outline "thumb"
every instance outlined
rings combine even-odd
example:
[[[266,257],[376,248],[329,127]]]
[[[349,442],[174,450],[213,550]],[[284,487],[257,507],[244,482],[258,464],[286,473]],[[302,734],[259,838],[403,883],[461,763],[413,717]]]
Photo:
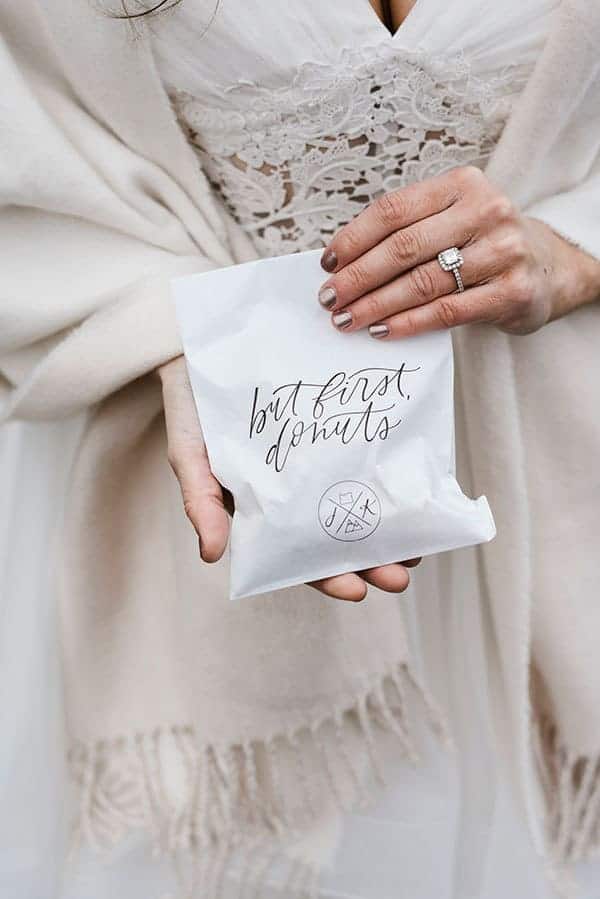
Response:
[[[179,357],[159,369],[163,392],[164,408],[168,442],[168,459],[180,485],[185,512],[199,536],[201,557],[208,562],[215,562],[223,555],[229,535],[229,518],[225,508],[222,487],[212,473],[183,357]]]
[[[229,519],[224,503],[222,488],[210,470],[208,459],[205,450],[184,448],[181,452],[170,455],[170,462],[180,485],[185,513],[198,534],[201,555],[205,562],[214,562],[221,558],[225,550],[229,534]]]

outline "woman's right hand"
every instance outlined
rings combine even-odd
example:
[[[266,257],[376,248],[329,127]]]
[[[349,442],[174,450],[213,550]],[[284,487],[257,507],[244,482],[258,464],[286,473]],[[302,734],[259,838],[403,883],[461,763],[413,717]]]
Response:
[[[160,367],[158,371],[162,386],[168,445],[168,459],[180,485],[185,513],[195,529],[199,539],[200,555],[205,562],[215,562],[224,554],[229,535],[229,516],[226,495],[211,470],[190,384],[184,357],[180,356]],[[409,584],[408,567],[418,564],[418,560],[411,560],[402,564],[398,563],[382,566],[358,573],[348,573],[316,581],[310,584],[325,595],[339,599],[356,602],[362,600],[367,595],[367,585],[371,584],[389,592],[403,592]]]
[[[229,517],[225,504],[223,490],[211,470],[188,376],[184,358],[180,356],[160,367],[158,373],[161,380],[168,442],[168,459],[180,486],[185,512],[197,533],[201,558],[207,562],[214,562],[221,558],[225,550],[229,534]]]

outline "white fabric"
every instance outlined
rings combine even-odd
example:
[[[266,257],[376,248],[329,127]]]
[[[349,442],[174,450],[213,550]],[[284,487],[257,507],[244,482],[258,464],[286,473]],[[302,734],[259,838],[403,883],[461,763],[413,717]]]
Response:
[[[180,8],[153,35],[159,66],[181,122],[217,189],[262,252],[276,253],[316,245],[356,211],[361,199],[462,162],[485,164],[525,80],[530,75],[559,4],[492,4],[447,4],[419,2],[393,38],[363,2],[351,3],[342,21],[329,18],[326,6],[299,26],[290,7],[269,27],[254,10],[222,10],[204,34],[204,19],[198,4]],[[594,784],[599,725],[572,700],[575,693],[591,708],[600,685],[578,658],[592,659],[589,599],[599,581],[596,562],[583,540],[576,584],[565,567],[543,561],[548,541],[542,523],[550,520],[556,496],[543,490],[547,446],[557,446],[560,428],[546,421],[544,397],[551,381],[551,362],[567,344],[588,376],[576,391],[593,419],[595,404],[595,341],[585,337],[587,321],[593,334],[598,310],[592,307],[522,343],[491,336],[487,355],[497,359],[498,371],[485,373],[485,383],[491,397],[501,369],[506,377],[506,415],[487,418],[487,408],[476,411],[483,381],[477,373],[483,351],[478,337],[457,335],[467,388],[465,396],[473,421],[464,423],[473,448],[495,441],[497,454],[514,452],[512,487],[498,492],[498,503],[510,499],[503,534],[513,527],[513,541],[502,538],[489,552],[493,607],[499,632],[507,636],[500,571],[530,538],[533,546],[514,575],[515,594],[525,599],[513,621],[515,641],[511,650],[502,645],[506,677],[518,693],[526,684],[530,625],[537,658],[556,704],[561,729],[573,741],[569,750],[554,750],[549,766],[571,766],[554,809],[555,839],[568,842],[571,788],[564,787],[579,759],[590,754],[586,779]],[[574,53],[568,28],[553,35],[544,74],[510,120],[499,159],[492,157],[488,171],[525,209],[592,253],[599,256],[598,145],[588,115],[576,113],[565,140],[566,119],[577,105],[592,111],[598,92],[598,67],[589,64],[598,22],[589,16],[589,45]],[[565,467],[562,508],[568,507],[576,482],[580,448],[595,441],[585,427],[571,449],[560,450]],[[568,594],[576,605],[576,651],[572,662],[563,648],[566,622],[560,611]],[[590,502],[578,508],[580,534],[595,532],[599,526],[597,508]],[[524,736],[527,723],[523,707],[514,704],[512,726]],[[562,409],[576,388],[561,377],[557,385]],[[583,14],[579,4],[559,10],[566,26]],[[475,449],[471,472],[481,479],[486,468]],[[516,524],[508,512],[527,494]],[[549,111],[540,127],[530,126],[544,106]],[[529,590],[535,597],[531,623],[527,609]],[[546,434],[536,456],[534,434]],[[537,398],[519,403],[524,388]],[[573,100],[564,106],[556,99],[569,92]],[[561,531],[572,533],[574,523],[565,521]],[[517,764],[527,771],[526,752]],[[223,49],[229,44],[236,50],[229,58]],[[513,169],[521,152],[523,164]],[[513,650],[522,662],[515,666]]]
[[[346,3],[343,15],[333,16],[327,5],[311,4],[310,13],[299,16],[294,4],[286,4],[274,18],[265,3],[245,5],[223,3],[206,33],[204,0],[190,0],[155,25],[154,40],[158,65],[179,119],[210,180],[264,256],[317,247],[382,190],[392,190],[459,165],[486,163],[518,94],[532,71],[556,0],[503,4],[501,15],[495,3],[478,4],[476,16],[470,3],[453,4],[451,12],[440,2],[419,2],[393,38],[364,0]]]
[[[479,863],[484,861],[484,857],[485,853],[474,851],[472,843],[468,837],[472,838],[477,832],[481,839],[486,835],[481,833],[479,829],[481,820],[477,814],[464,822],[457,832],[458,834],[457,852],[456,856],[457,862],[456,874],[452,881],[455,889],[453,899],[460,897],[474,895],[483,895],[487,899],[492,894],[479,891],[478,894],[479,873],[478,869]],[[454,693],[454,677],[448,679],[446,670],[436,679],[440,685],[445,680],[449,681],[448,686],[458,699],[455,709],[455,715],[458,720],[454,722],[459,725],[459,734],[461,721],[468,737],[469,736],[473,739],[478,738],[487,732],[486,723],[486,714],[478,720],[473,713],[473,703],[469,703],[466,709],[465,695],[472,696],[471,692],[475,683],[481,688],[481,693],[480,698],[483,704],[478,707],[487,709],[491,706],[498,705],[496,701],[489,703],[484,691],[483,683],[485,682],[485,678],[478,679],[477,675],[482,670],[474,664],[467,672],[463,672],[467,675],[461,685],[461,689],[457,689]],[[438,641],[432,643],[424,639],[423,644],[424,653],[427,657],[427,651],[429,647],[429,662],[432,654],[439,660],[442,654],[439,651],[440,647],[447,642],[449,652],[448,655],[452,658],[453,662],[457,659],[463,659],[464,655],[465,645],[471,645],[470,640],[477,636],[469,632],[467,641],[464,639],[465,635],[464,631],[459,630],[458,634],[459,638],[454,642],[456,638],[456,631],[447,627],[445,630],[438,631]],[[576,192],[577,196],[570,196],[567,194],[561,199],[559,208],[563,214],[559,216],[562,225],[566,222],[564,230],[568,233],[569,227],[573,223],[578,221],[578,209],[581,204],[581,196]],[[491,794],[485,791],[485,786],[493,787],[493,783],[490,783],[489,771],[487,765],[483,775],[476,784],[473,779],[472,785],[473,791],[468,795],[475,796],[479,803],[483,806],[492,801],[490,798]],[[139,134],[144,133],[144,122],[135,122],[135,105],[130,104],[124,104],[124,110],[127,116],[131,117],[129,124],[129,146],[138,147],[138,141],[142,139],[136,136],[136,128]],[[31,593],[23,591],[17,596],[9,596],[9,600],[12,600],[11,605],[12,609],[18,608],[26,595],[37,605],[44,591],[40,591],[38,582],[32,585]],[[564,183],[560,187],[566,191],[582,177],[587,173],[587,167],[583,165],[579,168],[574,170],[565,165],[564,170],[565,174]],[[439,20],[440,8],[429,5],[423,0],[421,7],[421,11],[425,10],[423,22],[427,22],[427,32],[434,30],[433,25]],[[504,622],[504,629],[500,629],[499,633],[502,638],[507,638],[502,640],[502,647],[508,662],[510,662],[512,647],[512,636],[511,631],[512,623],[510,620]],[[505,874],[509,879],[513,873],[518,880],[518,873],[515,869],[514,861],[513,857],[514,853],[511,848],[509,855],[509,863],[505,865],[495,866],[492,876],[492,880],[496,881],[500,874]],[[172,242],[172,246],[177,246],[179,253],[185,253],[186,240],[185,237],[185,229],[175,229],[175,231],[168,231],[167,236]],[[527,644],[525,639],[521,648],[521,655],[518,660],[520,665],[515,666],[517,669],[514,682],[510,687],[515,695],[519,693],[523,683],[517,683],[523,672],[522,659],[526,656],[527,650]],[[106,225],[111,220],[108,214],[110,204],[107,205],[105,209],[102,205],[102,195],[100,192],[95,198],[92,218],[96,220],[106,213]],[[12,866],[13,872],[19,865],[22,869],[27,867],[28,863],[27,854],[18,852],[12,853],[7,852],[8,862]],[[49,396],[38,396],[32,406],[28,406],[33,415],[43,410],[46,404],[53,400],[56,402],[56,398]],[[127,221],[127,229],[135,231],[140,222],[136,222],[136,209],[126,209],[124,203],[124,209],[119,211],[124,214]],[[436,626],[441,627],[444,623],[444,615],[434,614],[431,617],[423,615],[422,623],[424,627],[429,623],[436,630]],[[94,884],[89,882],[86,884],[85,877],[83,883],[79,883],[78,888],[75,893],[78,898],[85,897],[87,890],[91,897],[95,888]],[[60,159],[63,165],[67,167],[71,161],[67,154],[66,162],[63,155],[67,145],[57,146],[58,147],[46,146],[45,149],[49,152],[53,150],[57,151],[56,158]],[[479,765],[484,757],[482,744],[478,743],[475,753],[470,756],[462,754],[459,759],[466,759],[467,764],[470,759],[476,759]],[[445,562],[441,562],[438,573],[441,579],[443,589],[444,597],[449,584],[448,578],[449,574],[444,569]],[[597,238],[593,229],[585,234],[586,243],[583,244],[593,251],[598,251],[598,246],[593,244]],[[32,316],[30,321],[25,322],[25,326],[32,331],[40,327],[39,315],[41,310],[36,310]],[[506,889],[505,894],[523,894],[523,881],[520,879],[517,885],[510,883]],[[160,244],[161,228],[164,232],[165,224],[164,219],[159,216],[156,221],[155,241]],[[157,139],[154,143],[153,151],[155,157],[155,161],[161,159],[161,152],[167,152],[161,148],[160,144],[162,136],[157,134]],[[189,226],[194,230],[190,217],[190,210],[186,206],[182,196],[181,201],[180,212],[187,221]],[[557,209],[556,201],[552,198],[539,213],[550,216],[553,210]],[[477,16],[473,18],[471,9],[469,18],[465,17],[464,23],[474,27],[473,22],[477,25],[481,24],[484,20],[483,16]],[[504,8],[500,11],[496,10],[494,14],[491,9],[488,10],[490,16],[494,15],[494,19],[487,20],[499,22],[501,17],[504,24],[505,10]],[[368,888],[373,882],[373,867],[369,866],[366,879],[365,890],[365,896],[368,896]],[[49,493],[48,502],[50,509],[54,507],[56,498],[61,496],[59,483],[57,484],[58,492],[55,497],[50,490]],[[24,489],[19,492],[19,501],[23,509],[27,509],[27,493]],[[189,169],[186,169],[186,161],[182,159],[180,172],[183,182],[189,175]],[[22,879],[24,896],[28,895],[32,882],[24,876]],[[130,899],[131,879],[122,882],[126,886],[116,888],[126,891],[127,899]],[[522,718],[525,702],[517,703],[515,717]],[[23,551],[18,552],[15,550],[11,551],[13,545],[11,540],[11,548],[8,552],[8,557],[18,559],[21,554],[26,555]],[[46,439],[48,435],[45,429],[41,428],[35,432],[38,440]],[[53,473],[48,477],[48,472],[43,471],[43,477],[47,479],[50,485],[54,486],[55,474],[52,468]],[[10,190],[12,182],[8,178],[4,184],[5,192],[5,196],[10,197]],[[41,503],[36,492],[32,507],[32,514],[36,514],[36,507]],[[47,829],[43,835],[42,843],[48,848],[48,839],[50,835],[50,829]],[[589,220],[594,222],[593,211],[593,205],[590,204],[587,211],[583,214],[590,217]],[[534,148],[542,155],[548,144],[543,143],[540,143]],[[7,463],[6,471],[11,479],[14,469],[14,463]],[[162,163],[167,170],[173,165],[173,160],[169,160],[162,157]],[[396,896],[405,886],[405,881],[403,876],[401,884],[395,884]],[[530,870],[534,867],[532,856],[527,857],[526,867]],[[457,611],[455,603],[450,603],[445,607],[448,612]],[[125,373],[126,377],[132,377],[136,371],[135,365]],[[346,867],[342,866],[342,870],[349,870],[352,852],[346,859]],[[506,570],[500,570],[496,572],[499,583],[502,583],[502,578]],[[419,804],[423,795],[420,784],[416,792]],[[527,33],[526,28],[518,32],[518,39],[521,40]],[[48,872],[47,884],[53,884],[53,872]],[[463,773],[465,777],[474,776],[472,772],[466,767]],[[16,582],[13,574],[10,578],[11,590],[16,589],[14,586]],[[219,231],[218,223],[213,222],[216,232],[222,236],[222,227]],[[469,803],[461,805],[465,810],[464,814],[468,817]],[[110,72],[105,72],[103,75],[109,83],[112,76]],[[430,820],[425,828],[424,826],[424,832],[429,833],[432,825]],[[469,619],[467,623],[471,626],[475,624],[476,617],[474,616]],[[35,471],[35,466],[40,462],[40,458],[36,458],[33,467],[27,471]],[[27,557],[24,566],[18,565],[19,570],[27,568],[29,560]],[[148,167],[143,174],[151,180],[150,175],[150,167]],[[32,436],[31,430],[25,433],[25,439],[30,440]],[[66,458],[68,454],[63,447],[60,447],[60,453]],[[47,191],[51,194],[54,185],[51,183],[47,185]],[[368,20],[374,24],[367,26],[380,28],[372,18]],[[529,883],[525,889],[526,895],[533,895],[533,892],[529,893],[530,885]],[[46,582],[45,573],[42,574],[41,581],[45,588]],[[116,895],[115,889],[110,892],[107,888],[105,895]],[[9,669],[9,677],[4,679],[4,683],[10,683],[10,675],[13,671]],[[462,594],[463,579],[462,571],[459,579]],[[76,177],[79,173],[73,169],[74,183],[77,184]],[[106,392],[116,386],[108,384],[108,387],[104,385]],[[575,13],[583,11],[577,9],[577,4],[574,2],[573,7]],[[77,336],[84,339],[83,348],[86,348],[85,334]],[[339,15],[335,21],[335,29],[332,29],[332,33],[337,29]],[[82,315],[86,314],[86,309],[81,309],[77,312]],[[475,639],[474,645],[481,645],[480,639]],[[423,857],[416,863],[422,867],[423,863]],[[137,869],[138,873],[144,870],[144,862],[141,867]],[[439,895],[444,895],[443,891],[443,885],[440,885],[440,890]],[[79,49],[73,43],[73,50],[75,54]],[[498,44],[499,33],[492,43]],[[65,196],[59,198],[64,206],[65,202]],[[152,883],[146,886],[154,889],[155,885],[153,881]],[[57,247],[60,247],[59,235],[57,235]],[[139,309],[145,309],[141,302],[137,307]],[[52,258],[52,249],[50,246],[49,251],[49,257]],[[437,781],[434,789],[438,792],[439,787]],[[523,171],[523,178],[527,173],[527,166]],[[461,609],[469,608],[466,605],[460,604]],[[512,659],[516,659],[518,654],[512,653]],[[21,666],[23,665],[23,660],[21,657],[18,661]],[[536,194],[538,196],[545,192],[538,190]],[[549,185],[549,193],[553,192],[552,185]],[[156,207],[156,213],[161,208],[159,203]],[[41,830],[42,818],[40,813],[39,820]],[[448,882],[444,876],[444,884],[448,887]],[[169,223],[172,228],[173,220],[169,218]],[[42,782],[46,784],[49,782],[46,777]],[[502,35],[506,37],[506,32],[502,28]],[[98,271],[96,274],[101,278],[102,272]],[[6,846],[11,846],[10,841],[3,844]],[[469,885],[468,888],[463,888],[466,881]],[[94,306],[94,297],[89,304]],[[460,677],[460,671],[457,671],[455,676]],[[507,33],[515,35],[509,28]],[[69,211],[71,207],[67,204],[66,211]],[[383,899],[383,893],[376,898]],[[413,15],[412,21],[413,23],[417,20]],[[36,218],[40,225],[45,224]],[[34,291],[30,291],[32,296],[36,295]],[[475,806],[471,805],[470,810],[474,810]],[[99,141],[101,132],[99,132],[97,136]],[[434,577],[437,566],[433,569]],[[429,12],[433,10],[432,15],[429,17]],[[114,85],[114,90],[117,91],[117,85]],[[157,313],[160,308],[159,303],[157,307]],[[481,657],[476,662],[481,663]],[[172,146],[165,142],[165,146]],[[155,26],[158,28],[158,19]],[[366,13],[371,14],[367,8]],[[57,399],[62,401],[62,396]],[[426,576],[425,570],[422,577]],[[522,845],[526,844],[525,838]],[[146,325],[145,320],[141,324]],[[60,402],[56,403],[60,408]],[[28,551],[32,550],[28,545]],[[7,876],[10,880],[10,872]],[[34,893],[37,899],[38,893]],[[145,868],[146,874],[149,869]],[[21,712],[23,707],[19,706]],[[47,857],[52,855],[51,851]],[[456,886],[457,883],[463,886]],[[53,84],[53,89],[57,86]],[[121,127],[124,122],[120,122]],[[523,129],[524,134],[527,129]],[[539,135],[534,135],[534,137],[539,137]],[[527,163],[531,163],[530,158]],[[138,160],[135,164],[140,164]],[[102,170],[101,163],[100,164],[100,170]],[[510,166],[506,166],[507,171]],[[152,173],[153,178],[156,173]],[[434,610],[434,612],[439,612],[439,610]],[[440,691],[441,696],[444,691]],[[45,756],[46,761],[49,756]],[[51,684],[50,679],[47,683]],[[365,19],[365,28],[367,28]],[[27,455],[23,454],[25,459]],[[12,509],[9,510],[12,515]],[[421,576],[419,574],[417,581]],[[41,506],[44,507],[43,501]],[[128,86],[124,85],[124,89]],[[10,439],[14,439],[14,435]],[[114,882],[111,886],[115,886]],[[6,508],[9,508],[7,503]],[[135,309],[135,302],[133,306]]]
[[[12,424],[0,430],[0,532],[5,553],[10,546],[11,560],[3,556],[0,583],[2,718],[0,770],[12,774],[2,778],[0,790],[0,893],[12,899],[165,899],[174,887],[168,864],[151,858],[147,843],[130,841],[104,858],[86,850],[78,861],[64,869],[72,809],[64,753],[62,691],[54,598],[48,590],[49,559],[47,555],[81,422],[76,420],[67,424]],[[493,748],[489,721],[490,693],[486,681],[485,644],[478,593],[462,594],[464,602],[450,604],[434,573],[423,568],[418,599],[413,593],[403,601],[421,664],[426,664],[440,699],[447,690],[453,696],[452,728],[458,736],[457,753],[449,755],[428,739],[419,768],[387,763],[389,782],[372,809],[347,817],[333,872],[323,877],[322,899],[431,899],[504,899],[508,896],[555,899],[530,845],[524,821],[514,807],[505,771]],[[600,870],[599,864],[578,872],[584,886],[580,899],[597,899]],[[463,583],[473,559],[468,553],[448,566]]]
[[[58,545],[52,544],[61,595],[61,644],[72,767],[80,789],[79,836],[96,847],[113,845],[130,832],[143,829],[172,854],[194,847],[191,876],[201,889],[228,872],[231,857],[245,854],[242,876],[265,878],[252,859],[258,852],[269,864],[280,851],[282,829],[295,875],[311,877],[335,840],[336,807],[351,803],[370,782],[376,744],[392,729],[400,749],[410,747],[403,691],[415,688],[398,607],[376,592],[350,616],[340,603],[325,603],[314,590],[300,585],[283,598],[274,594],[258,597],[251,605],[227,603],[227,563],[202,567],[176,483],[167,466],[159,387],[154,376],[141,377],[180,351],[167,290],[169,276],[237,262],[254,254],[249,240],[215,203],[195,157],[175,122],[155,70],[149,45],[131,43],[126,28],[77,3],[41,7],[34,3],[1,11],[6,38],[1,49],[11,105],[1,109],[8,139],[1,175],[3,282],[1,341],[3,416],[42,418],[71,414],[93,405],[68,482],[68,497]],[[28,247],[41,246],[32,266]],[[88,34],[91,46],[72,41]],[[263,644],[277,651],[256,653]],[[319,820],[315,834],[306,824]]]

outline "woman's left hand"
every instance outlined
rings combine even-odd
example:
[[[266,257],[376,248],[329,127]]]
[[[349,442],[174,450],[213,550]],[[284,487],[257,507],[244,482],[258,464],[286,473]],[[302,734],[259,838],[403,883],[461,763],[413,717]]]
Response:
[[[544,223],[523,216],[478,168],[465,167],[384,195],[375,201],[336,234],[322,256],[322,268],[333,273],[320,290],[319,301],[332,315],[332,323],[340,330],[351,332],[368,327],[370,335],[380,339],[397,338],[474,322],[490,322],[510,333],[525,334],[536,330],[547,322],[600,295],[600,263],[559,236]],[[464,261],[460,271],[465,290],[459,294],[453,271],[444,271],[437,258],[438,253],[452,247],[460,248]]]
[[[162,385],[168,445],[168,459],[181,488],[184,510],[199,538],[200,556],[207,562],[216,562],[224,554],[229,534],[228,511],[233,513],[233,502],[212,473],[183,356],[179,356],[159,367],[158,374]],[[316,581],[310,584],[326,596],[350,602],[359,602],[366,597],[368,583],[390,593],[401,593],[407,588],[410,579],[408,569],[419,564],[420,558],[381,566],[354,573],[350,572]]]

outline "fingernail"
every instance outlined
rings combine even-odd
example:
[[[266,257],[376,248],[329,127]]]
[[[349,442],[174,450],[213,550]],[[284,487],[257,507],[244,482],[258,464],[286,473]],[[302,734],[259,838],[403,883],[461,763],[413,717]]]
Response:
[[[337,256],[335,252],[331,250],[326,250],[323,254],[321,258],[321,264],[322,268],[328,272],[333,272],[337,265]]]
[[[319,292],[318,297],[320,304],[326,309],[330,309],[335,305],[337,297],[336,296],[336,290],[332,287],[328,286],[322,288]]]
[[[386,324],[380,323],[370,325],[368,329],[371,337],[377,338],[381,338],[385,337],[389,335],[390,331],[389,327]]]
[[[333,315],[332,318],[334,325],[339,329],[344,329],[348,327],[352,324],[352,314],[349,312],[340,312]]]

